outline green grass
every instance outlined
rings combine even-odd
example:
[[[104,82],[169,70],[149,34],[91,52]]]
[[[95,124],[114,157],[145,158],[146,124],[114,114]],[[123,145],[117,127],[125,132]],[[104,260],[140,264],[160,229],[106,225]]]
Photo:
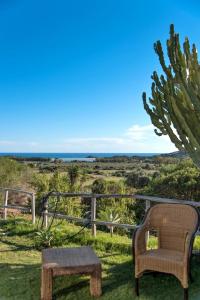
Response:
[[[41,253],[34,249],[34,232],[35,230],[29,222],[22,219],[18,219],[0,223],[0,299],[23,300],[40,299],[40,271],[41,265],[40,261]],[[136,298],[133,292],[134,283],[133,274],[133,266],[130,253],[131,247],[131,240],[126,237],[114,236],[112,239],[108,233],[97,232],[97,238],[91,238],[89,230],[86,230],[68,243],[66,239],[65,246],[76,246],[88,244],[93,247],[102,261],[103,271],[103,296],[99,299],[106,300],[134,300]],[[182,299],[182,289],[177,279],[172,276],[164,275],[157,275],[155,279],[152,275],[144,275],[140,281],[141,293],[140,300],[166,300],[176,300]],[[54,286],[54,295],[56,300],[87,300],[91,299],[89,292],[89,278],[78,276],[64,276],[55,279]],[[195,281],[189,288],[190,299],[200,299],[200,257],[194,257],[192,261],[192,270]],[[81,229],[77,226],[63,223],[62,228],[68,238]],[[151,247],[155,247],[155,239],[150,239]],[[200,245],[200,240],[198,239],[195,245],[196,248]]]

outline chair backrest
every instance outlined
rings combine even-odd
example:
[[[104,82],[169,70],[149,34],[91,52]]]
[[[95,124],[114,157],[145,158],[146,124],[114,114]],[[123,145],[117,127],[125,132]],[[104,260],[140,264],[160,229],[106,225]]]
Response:
[[[197,211],[194,207],[188,205],[178,204],[157,204],[149,209],[149,210],[144,223],[154,230],[158,231],[158,235],[159,247],[161,248],[180,251],[184,251],[186,238],[190,233],[190,235],[195,233],[198,227],[199,221],[199,215]]]

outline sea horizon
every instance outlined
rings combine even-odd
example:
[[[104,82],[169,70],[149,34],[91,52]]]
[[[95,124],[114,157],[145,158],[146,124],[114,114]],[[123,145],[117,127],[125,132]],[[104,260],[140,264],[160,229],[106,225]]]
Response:
[[[38,158],[57,159],[61,159],[65,161],[78,160],[87,160],[91,161],[92,159],[99,158],[106,158],[116,156],[125,156],[132,157],[130,156],[149,157],[160,154],[162,153],[129,153],[123,152],[125,153],[111,152],[100,152],[102,153],[96,152],[47,152],[1,152],[0,154],[1,158],[3,156],[12,156],[24,158]]]

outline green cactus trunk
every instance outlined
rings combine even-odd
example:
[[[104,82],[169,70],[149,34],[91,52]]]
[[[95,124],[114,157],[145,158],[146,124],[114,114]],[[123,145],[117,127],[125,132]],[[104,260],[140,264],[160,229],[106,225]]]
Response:
[[[174,32],[174,26],[170,25],[170,38],[167,42],[167,51],[169,60],[169,64],[167,67],[165,60],[161,43],[159,40],[154,44],[154,48],[159,58],[160,63],[165,74],[159,77],[156,71],[152,76],[153,81],[151,89],[152,91],[152,95],[149,99],[149,105],[147,101],[146,93],[143,93],[143,101],[145,110],[150,116],[153,125],[156,127],[155,132],[159,136],[164,135],[168,135],[171,140],[179,150],[186,151],[196,165],[200,168],[200,66],[198,60],[197,50],[194,44],[190,50],[190,44],[188,39],[186,37],[182,51],[179,39],[179,35]]]

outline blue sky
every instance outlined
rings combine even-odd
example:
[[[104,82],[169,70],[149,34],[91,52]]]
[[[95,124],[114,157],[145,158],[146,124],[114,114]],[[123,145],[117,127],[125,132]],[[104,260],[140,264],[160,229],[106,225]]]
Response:
[[[159,39],[164,43],[168,36],[170,22],[174,24],[183,39],[186,35],[200,48],[200,1],[170,0],[166,1],[104,0],[67,1],[35,0],[15,0],[7,1],[0,0],[0,90],[1,112],[0,141],[0,152],[166,152],[176,150],[166,137],[162,138],[155,136],[150,121],[143,108],[141,97],[143,91],[150,92],[152,70],[160,70],[157,58],[153,50],[153,43]]]

